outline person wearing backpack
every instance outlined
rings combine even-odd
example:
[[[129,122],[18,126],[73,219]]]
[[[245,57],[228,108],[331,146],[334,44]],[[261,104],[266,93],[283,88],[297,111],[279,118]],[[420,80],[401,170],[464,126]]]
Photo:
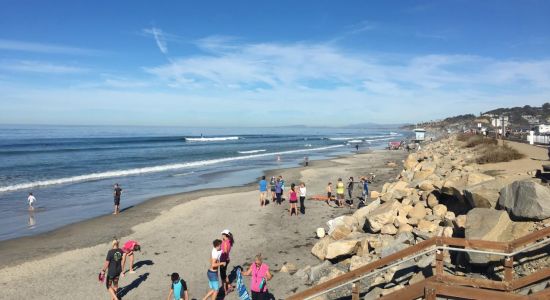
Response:
[[[167,300],[188,300],[188,290],[186,282],[182,279],[180,279],[180,277],[178,273],[172,273],[171,276],[171,283],[170,292],[168,296]]]

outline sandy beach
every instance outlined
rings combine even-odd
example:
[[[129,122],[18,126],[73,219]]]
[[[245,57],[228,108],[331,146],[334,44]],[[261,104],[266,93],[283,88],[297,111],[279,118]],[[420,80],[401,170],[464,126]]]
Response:
[[[123,242],[129,239],[138,240],[143,246],[136,258],[137,274],[129,274],[120,281],[122,299],[154,299],[165,298],[169,291],[169,274],[176,271],[188,282],[190,298],[199,300],[207,291],[206,273],[212,240],[219,237],[222,230],[228,227],[234,234],[236,241],[232,254],[229,270],[238,265],[249,265],[256,253],[261,253],[273,271],[274,278],[268,285],[275,298],[280,299],[304,287],[289,274],[277,272],[285,262],[291,262],[299,268],[319,262],[309,251],[316,241],[315,230],[332,217],[353,212],[350,208],[329,208],[324,202],[306,201],[306,215],[291,218],[288,213],[288,201],[281,206],[271,205],[260,209],[255,182],[243,187],[206,190],[160,197],[128,209],[118,216],[108,215],[68,226],[43,235],[23,238],[0,243],[0,285],[3,289],[0,299],[109,299],[105,287],[96,280],[113,235]],[[309,195],[324,194],[326,183],[351,176],[358,177],[372,172],[377,175],[376,181],[371,185],[371,189],[380,189],[381,185],[396,176],[401,170],[401,162],[407,153],[400,151],[377,150],[370,153],[353,154],[335,159],[311,162],[308,168],[301,167],[270,171],[267,175],[282,174],[288,184],[306,182]],[[237,294],[231,293],[225,299],[238,299]],[[387,161],[397,162],[397,166],[387,167]]]

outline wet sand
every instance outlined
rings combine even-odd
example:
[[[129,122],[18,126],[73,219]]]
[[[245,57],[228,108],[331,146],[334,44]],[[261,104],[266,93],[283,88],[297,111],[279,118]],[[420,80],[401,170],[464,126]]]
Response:
[[[328,207],[324,202],[306,201],[306,215],[290,218],[288,211],[288,201],[279,206],[272,204],[260,209],[255,183],[241,187],[212,189],[155,198],[125,210],[119,216],[109,215],[67,226],[49,233],[0,243],[0,299],[109,299],[104,287],[96,280],[113,236],[117,236],[123,242],[129,239],[138,240],[142,245],[142,252],[137,254],[136,261],[138,266],[136,274],[128,274],[121,282],[123,299],[159,299],[167,296],[170,281],[168,274],[178,272],[188,282],[190,298],[202,298],[207,291],[206,273],[212,240],[219,237],[222,230],[228,227],[235,234],[236,243],[231,254],[230,270],[237,265],[248,265],[256,253],[262,253],[276,277],[267,285],[276,298],[283,298],[299,288],[301,283],[288,274],[277,272],[285,262],[291,262],[299,268],[317,264],[318,260],[309,253],[316,240],[314,231],[332,217],[354,212],[350,209]],[[371,153],[354,154],[336,159],[310,162],[310,166],[270,171],[265,175],[282,174],[289,189],[291,182],[305,181],[309,195],[324,194],[326,183],[341,177],[345,180],[350,176],[358,177],[372,172],[377,175],[375,183],[371,185],[371,190],[379,190],[383,183],[394,178],[401,171],[401,161],[407,154],[401,151],[376,150]],[[391,168],[386,166],[387,161],[397,162],[398,167]],[[231,293],[225,299],[238,299],[237,293]]]

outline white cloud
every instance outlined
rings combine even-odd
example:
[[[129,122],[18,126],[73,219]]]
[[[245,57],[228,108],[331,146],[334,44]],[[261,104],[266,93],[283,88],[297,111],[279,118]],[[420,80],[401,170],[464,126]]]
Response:
[[[167,54],[168,50],[166,41],[165,36],[162,30],[153,26],[152,28],[143,29],[143,33],[153,36],[159,49],[163,54]]]
[[[37,61],[23,60],[16,61],[6,61],[0,62],[0,69],[10,71],[19,72],[36,73],[59,74],[71,74],[88,72],[89,70],[85,68],[77,67],[68,65],[56,64],[48,62]]]
[[[43,53],[58,54],[81,55],[98,55],[103,53],[102,51],[90,49],[74,47],[62,45],[43,43],[28,42],[13,40],[0,39],[0,50],[5,50],[31,52]]]

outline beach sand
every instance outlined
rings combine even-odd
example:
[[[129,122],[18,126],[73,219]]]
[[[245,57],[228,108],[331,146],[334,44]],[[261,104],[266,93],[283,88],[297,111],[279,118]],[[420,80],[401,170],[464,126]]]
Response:
[[[315,230],[333,217],[348,213],[353,213],[354,209],[329,207],[323,202],[306,200],[306,215],[298,217],[289,217],[287,201],[281,206],[271,204],[260,209],[256,183],[242,187],[217,189],[186,193],[156,198],[126,210],[119,216],[108,215],[71,225],[46,234],[13,240],[0,243],[0,299],[109,299],[104,286],[96,280],[113,236],[119,237],[122,243],[130,238],[142,243],[142,251],[136,255],[136,274],[128,274],[121,281],[123,299],[165,299],[169,291],[169,273],[177,272],[188,282],[190,299],[201,299],[207,291],[206,273],[212,240],[219,237],[222,230],[228,227],[234,234],[236,241],[232,251],[229,270],[238,265],[249,265],[256,254],[261,252],[275,277],[268,284],[270,290],[277,299],[284,298],[296,290],[305,288],[300,282],[287,273],[278,272],[285,262],[293,263],[299,268],[320,263],[309,251],[316,241]],[[310,166],[271,171],[265,175],[283,175],[288,191],[291,182],[305,181],[309,195],[324,194],[327,181],[335,182],[341,176],[345,182],[349,176],[354,176],[358,182],[359,176],[374,172],[377,177],[370,190],[380,190],[383,183],[394,178],[401,170],[401,160],[406,156],[406,152],[378,150],[370,153],[354,154],[336,159],[310,162]],[[397,162],[397,167],[392,168],[385,165],[389,161]],[[238,299],[237,293],[231,293],[225,299]]]

